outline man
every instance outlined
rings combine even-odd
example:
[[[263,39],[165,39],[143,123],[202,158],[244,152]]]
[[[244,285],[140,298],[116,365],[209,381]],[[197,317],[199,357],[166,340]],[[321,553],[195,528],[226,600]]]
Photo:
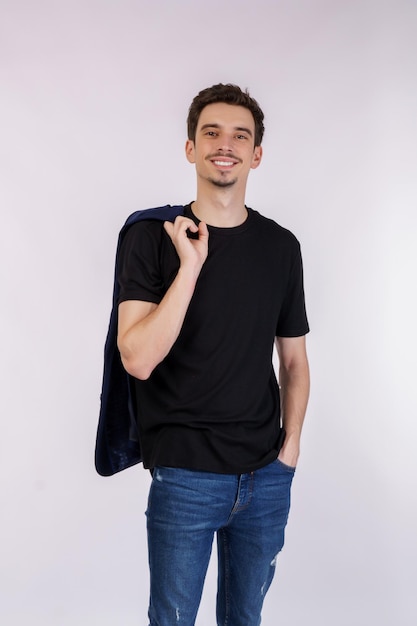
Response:
[[[254,626],[260,623],[263,600],[274,575],[277,554],[282,549],[289,508],[291,484],[299,454],[300,437],[309,391],[309,373],[304,339],[308,329],[304,303],[301,256],[297,239],[288,231],[244,205],[248,173],[260,165],[262,157],[263,113],[254,99],[234,85],[219,85],[204,90],[195,97],[189,111],[186,157],[196,167],[197,197],[174,222],[144,221],[131,227],[124,239],[120,253],[119,276],[120,283],[118,345],[124,367],[134,379],[137,420],[144,464],[153,474],[147,512],[148,541],[151,584],[149,616],[151,626],[194,625],[215,533],[218,549],[217,625]],[[271,364],[274,341],[280,358],[280,390]]]

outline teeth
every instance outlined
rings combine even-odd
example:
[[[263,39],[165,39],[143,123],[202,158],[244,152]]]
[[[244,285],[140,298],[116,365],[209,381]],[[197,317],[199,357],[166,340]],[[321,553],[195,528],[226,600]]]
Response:
[[[214,161],[215,164],[219,166],[229,166],[233,165],[233,162],[218,161]]]

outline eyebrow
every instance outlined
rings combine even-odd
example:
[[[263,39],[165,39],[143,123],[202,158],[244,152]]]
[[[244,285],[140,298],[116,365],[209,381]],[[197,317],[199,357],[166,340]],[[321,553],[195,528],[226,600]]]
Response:
[[[219,124],[215,123],[206,123],[201,127],[201,131],[209,128],[213,128],[220,129],[221,127]],[[251,138],[253,135],[252,131],[248,128],[239,126],[234,128],[235,131],[246,132]]]

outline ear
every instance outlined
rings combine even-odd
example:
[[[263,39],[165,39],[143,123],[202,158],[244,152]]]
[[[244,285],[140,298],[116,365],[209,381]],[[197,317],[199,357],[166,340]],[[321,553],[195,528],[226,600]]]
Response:
[[[187,160],[191,163],[195,163],[195,146],[193,141],[191,140],[187,140],[185,146],[185,151]]]
[[[256,169],[260,164],[262,159],[263,151],[261,146],[255,146],[254,151],[252,158],[251,167],[252,169]]]

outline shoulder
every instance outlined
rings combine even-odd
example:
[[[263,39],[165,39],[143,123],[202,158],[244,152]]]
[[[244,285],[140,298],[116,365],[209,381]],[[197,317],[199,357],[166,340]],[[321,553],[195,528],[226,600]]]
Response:
[[[157,235],[162,231],[163,227],[163,221],[153,220],[144,219],[144,220],[134,222],[130,224],[125,228],[124,235],[126,237],[140,237],[144,235],[147,236],[153,236]]]
[[[120,232],[120,241],[127,239],[143,239],[141,238],[149,239],[160,240],[163,230],[163,223],[168,220],[173,222],[176,217],[184,212],[184,205],[166,205],[161,207],[155,207],[134,212],[129,216]]]
[[[163,221],[169,220],[174,221],[176,217],[184,212],[184,205],[168,205],[170,204],[159,207],[155,207],[136,211],[129,216],[126,221],[124,227],[127,227],[137,222],[150,220]]]
[[[155,254],[159,248],[163,237],[163,222],[154,220],[142,220],[133,223],[126,227],[120,234],[120,243],[119,247],[122,255],[131,256]]]
[[[300,246],[299,242],[295,235],[291,231],[277,223],[276,221],[261,214],[257,211],[253,209],[248,209],[250,210],[254,227],[258,229],[262,236],[274,241],[275,245],[285,246],[292,250],[297,250]]]

